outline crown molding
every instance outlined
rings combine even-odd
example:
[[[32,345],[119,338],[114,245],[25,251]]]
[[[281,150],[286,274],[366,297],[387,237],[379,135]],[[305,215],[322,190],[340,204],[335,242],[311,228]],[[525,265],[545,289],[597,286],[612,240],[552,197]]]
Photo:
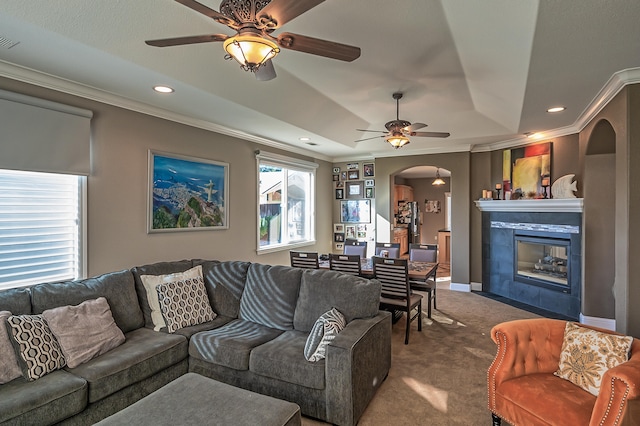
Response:
[[[330,162],[332,159],[328,156],[254,135],[204,120],[197,119],[176,113],[144,103],[131,100],[118,95],[85,85],[0,60],[0,76],[52,90],[144,114],[225,135],[298,154]]]

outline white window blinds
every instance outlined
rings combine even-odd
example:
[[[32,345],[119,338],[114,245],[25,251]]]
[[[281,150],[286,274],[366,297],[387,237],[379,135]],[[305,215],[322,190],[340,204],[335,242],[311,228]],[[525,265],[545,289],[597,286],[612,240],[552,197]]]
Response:
[[[82,177],[67,175],[0,170],[0,289],[28,285],[36,283],[69,280],[79,278],[81,273],[81,193]]]

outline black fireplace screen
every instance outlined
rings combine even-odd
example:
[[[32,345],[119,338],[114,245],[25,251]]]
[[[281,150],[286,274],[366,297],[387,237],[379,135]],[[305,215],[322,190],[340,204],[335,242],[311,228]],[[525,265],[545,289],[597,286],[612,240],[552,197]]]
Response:
[[[516,243],[516,279],[534,284],[545,285],[552,288],[559,285],[564,292],[569,286],[569,279],[570,266],[568,263],[570,259],[570,240],[566,240],[550,238],[526,237],[515,235]]]

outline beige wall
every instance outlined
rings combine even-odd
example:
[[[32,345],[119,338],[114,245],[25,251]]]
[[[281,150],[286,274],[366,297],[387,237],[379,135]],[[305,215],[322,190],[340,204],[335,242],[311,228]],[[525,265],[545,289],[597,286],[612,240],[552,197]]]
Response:
[[[103,104],[0,78],[0,88],[88,109],[94,112],[92,123],[92,172],[88,180],[88,276],[126,268],[150,262],[188,258],[200,258],[226,260],[241,259],[270,264],[289,264],[288,251],[260,255],[256,254],[256,229],[257,189],[255,149],[272,152],[278,151],[258,144]],[[147,157],[149,149],[221,161],[229,163],[229,230],[161,233],[146,234],[146,223],[148,187]],[[328,186],[321,183],[331,181],[331,164],[311,158],[279,152],[321,164],[317,170],[316,229],[318,243],[305,249],[329,252],[332,214],[321,206],[327,206],[333,195]]]

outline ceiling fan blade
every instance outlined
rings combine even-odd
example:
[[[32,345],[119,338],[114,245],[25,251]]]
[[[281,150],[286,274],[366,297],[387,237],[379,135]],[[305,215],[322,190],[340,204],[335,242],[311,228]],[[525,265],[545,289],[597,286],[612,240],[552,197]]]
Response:
[[[259,69],[254,73],[257,80],[260,81],[266,81],[274,79],[277,75],[271,59],[270,59],[258,68]]]
[[[411,132],[411,136],[425,137],[444,138],[449,137],[451,133],[447,132]]]
[[[262,9],[258,14],[258,20],[263,16],[270,16],[275,23],[277,28],[292,20],[302,14],[325,1],[326,0],[272,0],[269,4]]]
[[[388,132],[384,131],[371,130],[361,129],[356,129],[356,131],[367,132],[372,132],[385,133],[385,134]]]
[[[149,40],[145,41],[146,44],[151,46],[158,47],[164,47],[182,45],[194,44],[198,43],[217,42],[221,42],[227,39],[229,36],[222,34],[212,34],[210,35],[188,36],[183,37],[169,38],[163,39]]]
[[[355,143],[364,141],[378,138],[383,137],[386,135],[382,135],[380,136],[376,136],[367,138],[354,141]]]
[[[427,124],[421,123],[414,123],[409,126],[408,126],[404,129],[410,132],[414,132],[419,129],[426,127],[427,127]]]
[[[312,54],[344,61],[350,62],[356,59],[360,56],[360,48],[339,43],[314,38],[291,33],[282,33],[277,38],[277,43],[283,48]]]
[[[194,0],[174,0],[177,2],[193,10],[211,18],[220,23],[227,26],[236,27],[237,23],[233,20],[226,16],[198,2]]]

